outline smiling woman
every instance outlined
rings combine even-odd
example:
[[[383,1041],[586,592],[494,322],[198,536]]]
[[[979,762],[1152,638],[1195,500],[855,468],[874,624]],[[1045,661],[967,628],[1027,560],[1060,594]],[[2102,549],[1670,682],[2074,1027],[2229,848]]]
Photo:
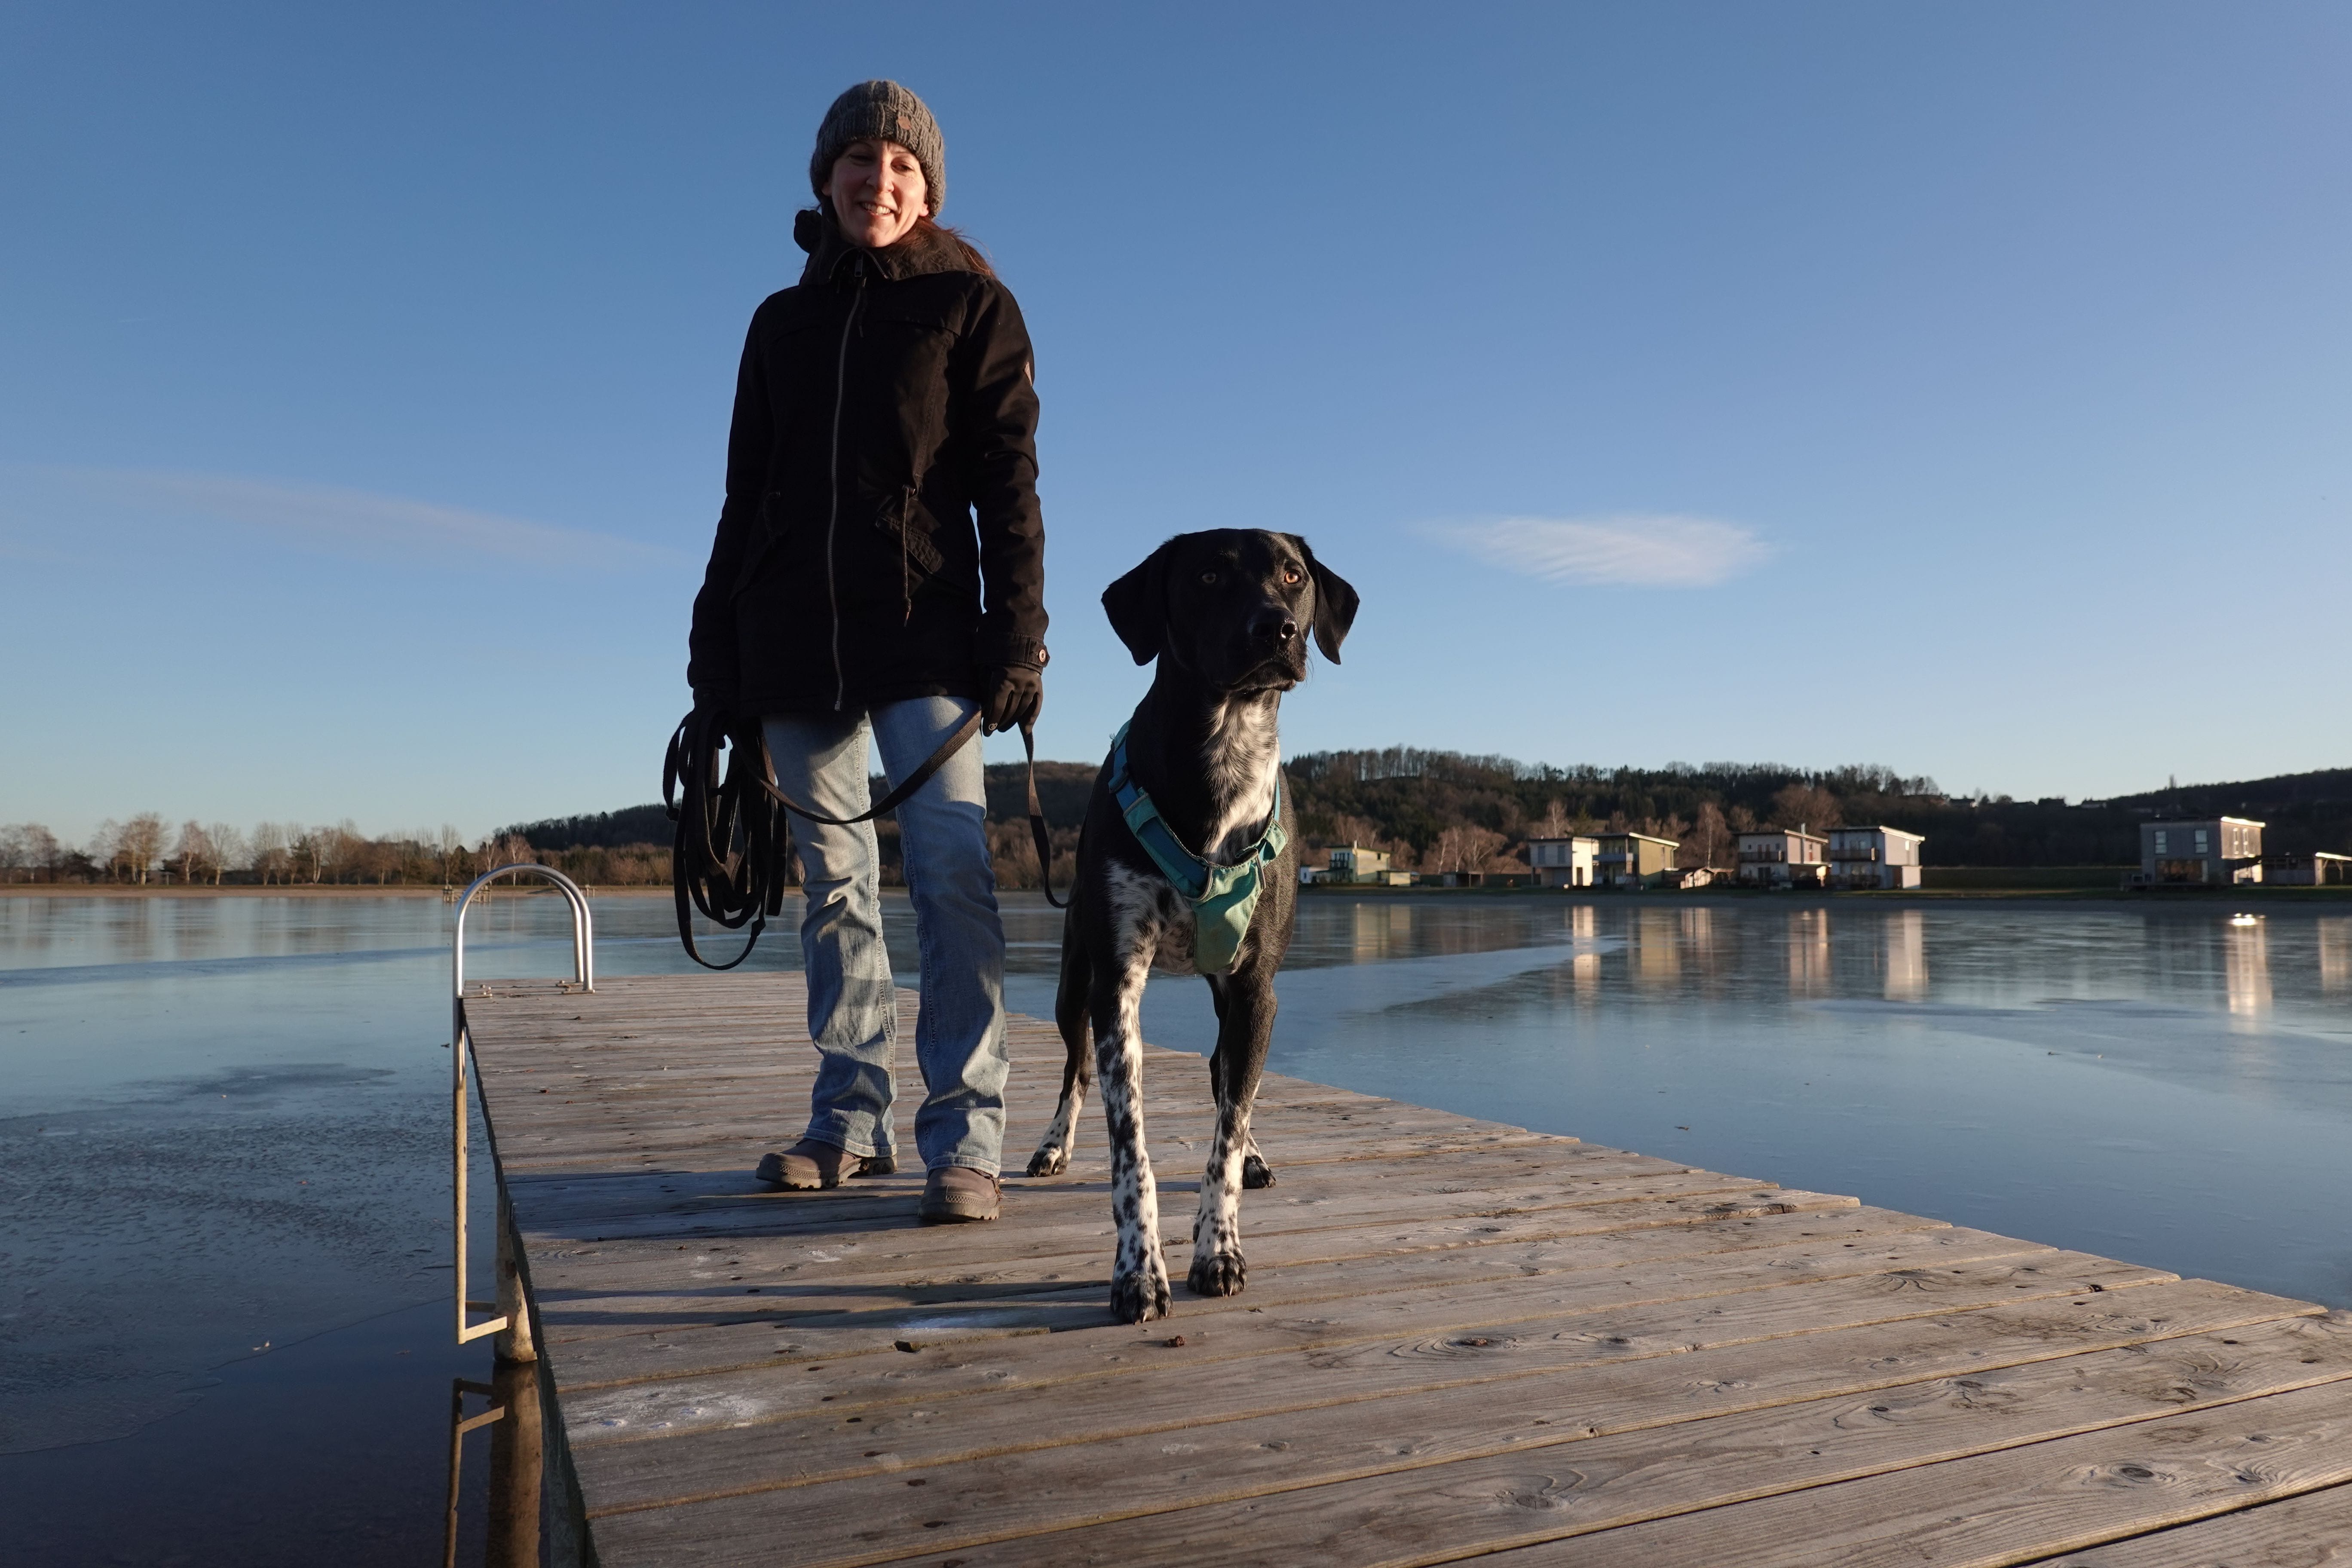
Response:
[[[799,826],[808,915],[801,932],[810,982],[809,1028],[822,1058],[804,1134],[760,1163],[760,1178],[786,1188],[814,1188],[897,1167],[893,1061],[897,1026],[877,909],[878,841],[866,813],[869,737],[893,785],[937,767],[895,811],[925,960],[916,1046],[927,1093],[913,1131],[929,1176],[921,1210],[926,1220],[992,1220],[1004,1109],[1003,942],[986,833],[984,773],[972,731],[1034,726],[1046,660],[1030,340],[1016,302],[972,247],[933,221],[945,192],[944,137],[922,100],[896,82],[856,84],[835,100],[819,126],[809,170],[817,208],[799,215],[794,235],[811,256],[798,286],[774,294],[754,313],[739,374],[723,508],[703,589],[695,601],[688,674],[699,721],[724,722],[754,754],[763,742],[778,786],[834,820]]]

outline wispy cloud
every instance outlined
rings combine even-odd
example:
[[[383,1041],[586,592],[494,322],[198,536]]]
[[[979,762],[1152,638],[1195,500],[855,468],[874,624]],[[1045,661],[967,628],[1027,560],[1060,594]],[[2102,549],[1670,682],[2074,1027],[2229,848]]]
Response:
[[[1430,523],[1422,528],[1425,534],[1499,567],[1560,584],[1688,587],[1713,586],[1746,573],[1769,557],[1771,550],[1750,528],[1719,520],[1677,515],[1623,514],[1591,518],[1507,518],[1490,521]]]
[[[360,490],[213,474],[110,469],[37,468],[53,498],[60,489],[131,514],[195,514],[278,534],[314,548],[375,560],[504,561],[551,568],[614,571],[673,561],[676,552],[608,533]]]

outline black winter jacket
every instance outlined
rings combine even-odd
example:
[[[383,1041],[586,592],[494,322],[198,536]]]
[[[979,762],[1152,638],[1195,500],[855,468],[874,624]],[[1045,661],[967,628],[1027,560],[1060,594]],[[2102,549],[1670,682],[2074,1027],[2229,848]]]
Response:
[[[754,313],[742,356],[730,441],[725,500],[703,585],[694,603],[688,677],[698,698],[751,714],[833,710],[943,693],[978,700],[987,669],[1045,663],[1042,518],[1034,489],[1036,418],[1029,337],[1013,294],[995,279],[970,269],[959,247],[935,233],[874,253],[847,246],[829,221],[798,285],[770,296]]]

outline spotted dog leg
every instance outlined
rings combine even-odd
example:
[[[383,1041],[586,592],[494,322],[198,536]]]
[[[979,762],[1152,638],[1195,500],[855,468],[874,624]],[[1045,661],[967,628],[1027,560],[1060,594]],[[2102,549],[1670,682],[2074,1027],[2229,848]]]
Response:
[[[1098,977],[1094,1000],[1097,1077],[1108,1125],[1117,1245],[1110,1308],[1119,1321],[1135,1324],[1165,1315],[1170,1310],[1171,1289],[1160,1243],[1156,1186],[1146,1150],[1140,1089],[1142,1055],[1139,1010],[1158,936],[1152,929],[1131,926],[1122,934],[1121,969],[1115,976]]]
[[[1059,1100],[1055,1115],[1027,1166],[1027,1174],[1033,1177],[1055,1175],[1066,1171],[1074,1151],[1076,1133],[1085,1104],[1086,1085],[1073,1075]]]
[[[1222,1103],[1193,1226],[1193,1253],[1187,1281],[1192,1292],[1206,1297],[1224,1297],[1243,1291],[1247,1268],[1240,1246],[1239,1194],[1244,1177],[1243,1152],[1249,1141],[1246,1108]]]

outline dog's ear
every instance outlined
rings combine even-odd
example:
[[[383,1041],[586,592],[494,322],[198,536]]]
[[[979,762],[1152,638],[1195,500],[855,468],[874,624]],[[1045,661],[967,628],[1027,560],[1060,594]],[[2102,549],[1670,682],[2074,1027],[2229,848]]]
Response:
[[[1305,539],[1293,536],[1307,563],[1315,586],[1316,602],[1312,630],[1318,648],[1334,665],[1340,663],[1339,647],[1351,626],[1360,605],[1360,595],[1350,584],[1319,563]]]
[[[1163,542],[1145,561],[1109,585],[1102,595],[1102,602],[1113,629],[1130,652],[1137,665],[1150,664],[1163,649],[1167,626],[1166,569],[1175,541]]]

